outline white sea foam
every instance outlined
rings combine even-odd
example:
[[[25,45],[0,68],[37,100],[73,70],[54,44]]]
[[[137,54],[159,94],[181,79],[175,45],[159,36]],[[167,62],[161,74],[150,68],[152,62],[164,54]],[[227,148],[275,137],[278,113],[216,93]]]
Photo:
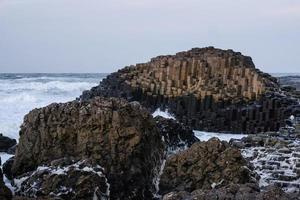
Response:
[[[65,102],[73,100],[81,94],[83,90],[86,90],[98,84],[100,80],[104,77],[103,75],[87,74],[59,74],[61,75],[53,74],[20,74],[16,75],[10,74],[6,75],[4,74],[0,74],[0,132],[9,137],[18,139],[19,128],[23,120],[24,115],[34,108],[42,107],[54,102]]]
[[[222,140],[229,142],[232,139],[240,139],[247,136],[246,134],[236,134],[220,133],[210,132],[200,131],[194,130],[194,133],[197,138],[201,141],[207,141],[212,138],[215,137],[220,138],[218,139]]]
[[[175,121],[175,118],[172,114],[168,112],[168,110],[163,111],[159,108],[151,115],[154,117],[159,116],[169,119],[174,119]]]
[[[12,157],[13,157],[13,155],[1,152],[0,151],[1,163],[1,170],[3,166],[3,165],[6,161]],[[3,180],[6,186],[13,192],[14,192],[14,188],[11,183],[10,180],[9,181],[5,175],[3,175]]]

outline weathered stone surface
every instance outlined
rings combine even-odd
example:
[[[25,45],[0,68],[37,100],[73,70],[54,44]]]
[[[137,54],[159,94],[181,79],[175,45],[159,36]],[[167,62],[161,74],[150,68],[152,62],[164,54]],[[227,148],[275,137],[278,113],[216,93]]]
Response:
[[[82,101],[97,96],[108,96],[123,97],[130,101],[139,101],[147,108],[152,111],[159,107],[166,108],[175,115],[177,119],[187,125],[199,130],[220,131],[228,131],[236,133],[254,133],[272,130],[277,130],[284,124],[284,120],[299,107],[296,100],[281,93],[276,78],[275,78],[256,69],[250,57],[244,56],[240,53],[229,50],[222,50],[211,47],[207,48],[196,48],[189,51],[177,53],[176,55],[160,56],[153,58],[150,62],[124,68],[110,75],[100,83],[100,85],[84,92],[81,97]]]
[[[104,169],[100,166],[88,160],[76,161],[67,158],[52,161],[51,165],[38,167],[35,171],[24,174],[21,176],[14,179],[16,190],[16,195],[25,197],[34,198],[62,199],[100,199],[109,199],[110,191],[110,186],[107,179],[104,174]]]
[[[10,180],[14,179],[13,178],[11,170],[14,160],[14,157],[11,157],[11,158],[6,161],[6,162],[2,164],[3,174],[5,174],[8,179]]]
[[[258,188],[256,184],[230,184],[230,185],[223,187],[215,189],[209,190],[196,190],[191,193],[183,191],[175,192],[177,191],[171,192],[163,196],[163,200],[221,200],[228,200],[226,199],[235,200],[254,200],[252,199],[259,200],[296,200],[300,199],[297,194],[288,194],[283,192],[280,188],[276,187],[269,187],[262,191]]]
[[[259,183],[260,186],[263,187],[270,185],[275,185],[279,187],[285,191],[291,191],[300,192],[300,138],[295,138],[295,135],[293,134],[286,135],[279,132],[277,133],[267,132],[269,133],[264,133],[255,135],[251,135],[240,140],[231,141],[232,144],[241,148],[242,155],[253,164],[254,169],[261,177]],[[299,157],[296,156],[299,154]]]
[[[242,156],[238,149],[230,147],[228,143],[224,141],[222,142],[216,138],[213,138],[208,141],[193,144],[191,148],[188,149],[170,157],[167,161],[160,180],[160,193],[164,194],[174,190],[190,192],[197,189],[211,189],[220,186],[227,185],[230,183],[241,183],[256,182],[255,176],[251,172],[247,166],[247,162]]]
[[[152,179],[154,178],[156,169],[160,164],[162,155],[164,150],[164,146],[161,140],[161,136],[151,115],[136,102],[129,103],[123,100],[114,98],[96,98],[90,101],[80,102],[76,101],[60,104],[52,104],[46,107],[39,109],[35,109],[26,115],[20,131],[20,138],[15,157],[12,169],[12,173],[14,177],[33,170],[42,165],[48,164],[53,160],[71,156],[77,159],[91,159],[104,168],[104,173],[107,178],[110,185],[111,195],[112,199],[122,199],[125,197],[130,199],[139,198],[145,198],[152,195]]]
[[[199,141],[200,140],[196,137],[195,137],[194,133],[191,128],[184,125],[172,119],[167,119],[160,116],[155,117],[155,118],[157,126],[160,131],[160,132],[163,137],[163,141],[165,142],[168,154],[172,154],[182,150],[184,150],[188,148],[194,143]]]
[[[3,200],[11,200],[12,198],[12,192],[10,190],[5,184],[3,180],[3,176],[1,168],[0,169],[0,199]]]
[[[1,134],[0,132],[0,152],[8,152],[8,150],[12,147],[16,145],[16,140],[14,139],[8,138],[10,137],[3,136],[2,132]]]

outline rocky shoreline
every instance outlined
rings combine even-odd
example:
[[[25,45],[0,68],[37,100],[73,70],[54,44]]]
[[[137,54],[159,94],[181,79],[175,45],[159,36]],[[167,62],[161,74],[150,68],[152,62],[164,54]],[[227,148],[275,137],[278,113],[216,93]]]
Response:
[[[146,63],[124,68],[108,76],[100,85],[85,92],[76,100],[61,104],[54,103],[45,107],[33,110],[27,114],[21,127],[19,143],[0,134],[0,151],[16,155],[3,163],[0,172],[0,199],[6,200],[53,199],[130,199],[134,200],[145,199],[181,200],[198,199],[226,199],[247,200],[300,199],[300,107],[296,89],[280,87],[276,79],[256,69],[251,58],[230,50],[221,50],[210,47],[201,49],[197,48],[171,56],[159,56]],[[196,129],[251,134],[241,139],[233,139],[229,142],[222,141],[217,138],[212,138],[205,142],[198,139],[192,131]],[[169,119],[150,115],[158,108],[167,109],[177,119]],[[13,192],[4,184],[2,171],[14,188]]]

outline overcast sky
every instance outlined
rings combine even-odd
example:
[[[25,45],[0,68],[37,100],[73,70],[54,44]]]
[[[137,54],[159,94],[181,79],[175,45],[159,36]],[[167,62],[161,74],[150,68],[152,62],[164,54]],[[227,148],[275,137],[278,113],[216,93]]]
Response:
[[[300,0],[294,0],[156,0],[45,0],[0,0],[0,72],[111,72],[128,65],[147,61],[152,57],[163,54],[172,54],[195,47],[213,46],[225,49],[233,49],[251,57],[258,68],[267,72],[300,72]]]

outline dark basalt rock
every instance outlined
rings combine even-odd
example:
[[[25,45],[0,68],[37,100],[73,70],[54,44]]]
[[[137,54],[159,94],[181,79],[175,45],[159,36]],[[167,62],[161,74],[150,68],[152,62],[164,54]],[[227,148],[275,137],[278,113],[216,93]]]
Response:
[[[283,89],[287,90],[291,92],[293,92],[297,90],[300,91],[300,76],[294,75],[296,76],[286,76],[278,77],[279,82],[280,84],[283,88]]]
[[[11,200],[13,195],[12,194],[12,193],[8,187],[6,186],[3,180],[3,176],[1,168],[0,170],[0,199],[3,200]]]
[[[184,191],[191,192],[197,189],[211,189],[213,188],[227,185],[231,183],[242,184],[252,182],[256,183],[256,174],[253,174],[248,167],[248,163],[242,156],[239,150],[229,146],[228,142],[218,140],[217,138],[213,138],[208,141],[193,144],[192,147],[186,150],[172,156],[167,159],[166,164],[160,179],[160,193],[165,194],[171,191]]]
[[[199,142],[199,138],[195,137],[194,133],[191,128],[184,125],[172,119],[167,119],[160,116],[158,116],[154,118],[156,121],[157,126],[161,133],[163,137],[163,141],[166,143],[167,151],[168,154],[172,154],[182,150],[184,150],[190,147],[193,143],[198,142]]]
[[[152,112],[160,107],[167,108],[171,113],[175,115],[177,120],[197,130],[218,131],[236,133],[256,133],[266,131],[277,131],[280,127],[284,125],[284,120],[299,110],[299,105],[296,99],[280,89],[277,79],[256,69],[250,57],[244,56],[237,52],[230,50],[221,50],[210,47],[201,49],[196,48],[186,52],[181,52],[171,56],[159,56],[150,60],[150,62],[124,68],[110,75],[97,86],[88,91],[83,92],[80,99],[84,101],[97,96],[112,97],[121,97],[131,101],[138,101]]]
[[[300,200],[299,196],[296,194],[290,194],[284,193],[281,189],[277,187],[271,186],[262,191],[259,188],[256,184],[230,184],[230,185],[223,187],[215,189],[209,190],[196,190],[190,193],[185,191],[171,192],[163,196],[163,200],[223,200],[227,199],[234,200],[292,200]]]
[[[136,102],[129,103],[125,100],[113,98],[102,98],[104,97],[82,102],[75,101],[61,104],[52,104],[43,108],[35,109],[25,116],[20,132],[20,137],[12,169],[12,174],[14,178],[27,172],[34,171],[38,166],[47,165],[54,160],[66,157],[74,157],[75,160],[81,160],[90,159],[104,168],[104,173],[107,178],[110,185],[110,199],[147,199],[152,198],[152,193],[154,189],[153,182],[161,162],[165,148],[161,139],[160,133],[152,116]]]
[[[13,178],[11,170],[14,160],[14,157],[12,157],[9,159],[4,163],[3,164],[2,166],[3,172],[9,180],[12,180]]]
[[[285,191],[295,191],[299,193],[300,185],[300,132],[300,128],[298,122],[295,123],[295,128],[289,127],[278,132],[268,132],[254,135],[250,135],[239,140],[237,139],[229,141],[231,144],[240,148],[243,156],[251,163],[256,173],[261,175],[260,182],[262,186],[269,185],[275,185],[279,187]],[[294,120],[290,120],[294,122]]]
[[[7,150],[7,153],[10,154],[14,155],[17,147],[17,144],[11,147]]]
[[[14,139],[8,138],[10,137],[3,136],[2,132],[1,134],[0,132],[0,152],[8,152],[10,148],[16,145],[16,140]]]
[[[88,160],[79,161],[75,162],[74,160],[68,158],[64,158],[54,161],[50,165],[40,167],[35,171],[24,174],[14,180],[17,184],[15,185],[16,189],[16,195],[20,197],[20,196],[32,198],[41,198],[46,197],[49,199],[72,199],[76,200],[83,199],[109,199],[110,191],[110,186],[107,179],[104,174],[104,169],[100,166]]]

